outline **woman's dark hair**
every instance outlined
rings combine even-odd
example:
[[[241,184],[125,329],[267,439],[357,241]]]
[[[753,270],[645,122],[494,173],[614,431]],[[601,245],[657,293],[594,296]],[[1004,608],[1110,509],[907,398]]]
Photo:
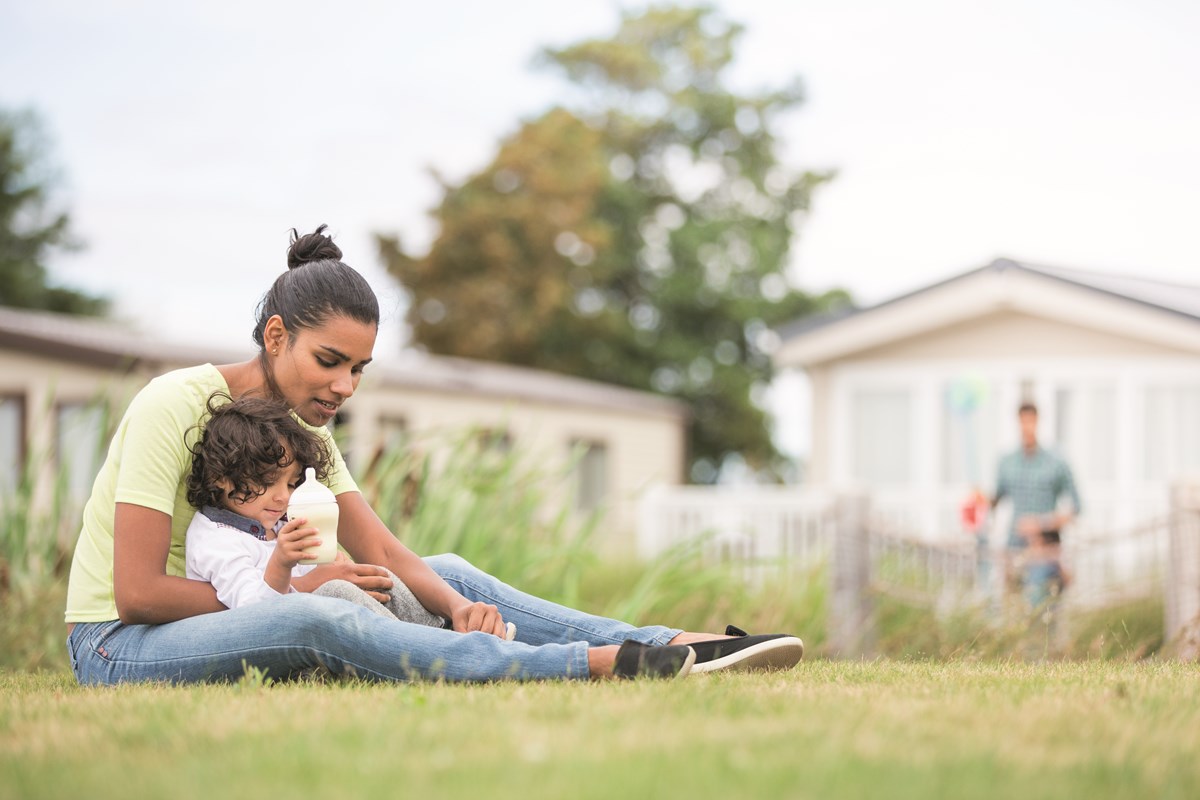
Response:
[[[312,234],[300,235],[293,227],[287,259],[288,271],[279,276],[258,305],[253,339],[260,348],[265,348],[264,333],[266,322],[274,315],[279,315],[291,338],[301,329],[318,327],[333,316],[344,316],[363,323],[378,325],[380,318],[378,301],[372,289],[358,272],[341,261],[342,251],[324,232],[327,226],[322,224]]]
[[[216,392],[208,398],[206,418],[194,428],[199,431],[197,441],[188,448],[193,455],[192,467],[186,482],[188,502],[198,510],[207,505],[222,507],[226,492],[218,483],[226,479],[233,485],[227,496],[241,502],[246,502],[262,494],[280,471],[297,461],[303,468],[312,467],[320,480],[326,477],[332,462],[330,449],[320,435],[302,425],[280,401],[249,395],[233,401],[226,393]]]

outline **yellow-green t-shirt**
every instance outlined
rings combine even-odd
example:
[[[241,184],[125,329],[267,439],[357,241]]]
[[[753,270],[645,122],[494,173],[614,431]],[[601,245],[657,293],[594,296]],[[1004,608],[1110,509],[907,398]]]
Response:
[[[195,511],[187,502],[186,480],[191,468],[190,444],[195,441],[195,427],[205,413],[207,401],[214,391],[228,392],[228,385],[219,371],[211,364],[173,371],[154,379],[135,396],[115,432],[83,513],[82,530],[76,546],[70,574],[65,618],[67,622],[99,622],[118,619],[113,588],[113,552],[115,503],[129,503],[160,511],[171,516],[171,543],[165,571],[170,575],[185,576],[184,536]],[[358,489],[327,429],[301,423],[325,437],[334,460],[325,483],[335,495]]]

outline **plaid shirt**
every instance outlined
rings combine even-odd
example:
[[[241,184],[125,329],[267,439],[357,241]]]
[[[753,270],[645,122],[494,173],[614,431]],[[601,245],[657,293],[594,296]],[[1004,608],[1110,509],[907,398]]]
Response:
[[[1024,515],[1042,515],[1056,512],[1059,498],[1065,495],[1069,498],[1077,515],[1081,510],[1080,499],[1069,467],[1064,460],[1038,445],[1030,455],[1022,448],[1003,457],[999,463],[995,501],[1008,497],[1012,502],[1012,519],[1009,530],[1008,545],[1011,549],[1025,546],[1026,542],[1017,532],[1017,523]]]

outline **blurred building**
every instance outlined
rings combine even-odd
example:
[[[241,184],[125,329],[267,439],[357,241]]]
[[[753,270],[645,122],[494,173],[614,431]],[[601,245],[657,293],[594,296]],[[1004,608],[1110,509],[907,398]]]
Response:
[[[782,344],[775,357],[777,367],[803,369],[812,381],[812,448],[807,480],[814,485],[865,487],[876,507],[886,509],[914,535],[937,539],[958,534],[958,508],[970,486],[993,490],[998,456],[1018,447],[1016,411],[1021,401],[1033,400],[1040,409],[1040,442],[1062,453],[1073,467],[1085,510],[1075,530],[1080,537],[1127,529],[1166,511],[1170,482],[1200,468],[1200,286],[1171,285],[1150,280],[1030,265],[1004,259],[879,305],[803,321],[781,331]]]
[[[680,483],[684,472],[687,412],[683,405],[656,395],[525,368],[410,353],[393,360],[378,359],[369,367],[355,396],[335,423],[348,462],[357,475],[380,455],[419,438],[452,443],[456,432],[472,429],[484,433],[495,446],[524,448],[550,475],[573,464],[567,498],[579,511],[608,507],[605,530],[630,546],[637,495],[651,483]],[[164,342],[114,323],[47,313],[0,308],[0,500],[16,491],[21,475],[32,466],[39,470],[38,484],[63,481],[70,497],[83,497],[89,490],[109,431],[132,396],[155,375],[175,368],[203,363],[231,363],[249,358],[254,352]]]

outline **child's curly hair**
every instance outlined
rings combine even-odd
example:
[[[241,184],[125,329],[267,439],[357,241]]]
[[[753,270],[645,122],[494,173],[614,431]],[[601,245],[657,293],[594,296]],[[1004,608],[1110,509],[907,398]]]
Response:
[[[244,397],[234,400],[227,394],[218,391],[208,398],[206,419],[193,428],[199,432],[196,442],[188,448],[193,455],[192,468],[186,482],[188,503],[198,509],[208,505],[222,507],[227,492],[218,484],[226,479],[233,485],[228,497],[240,502],[246,502],[261,495],[276,478],[280,470],[298,461],[304,468],[313,467],[319,480],[326,477],[332,462],[330,449],[320,435],[301,424],[280,401],[259,397]]]

